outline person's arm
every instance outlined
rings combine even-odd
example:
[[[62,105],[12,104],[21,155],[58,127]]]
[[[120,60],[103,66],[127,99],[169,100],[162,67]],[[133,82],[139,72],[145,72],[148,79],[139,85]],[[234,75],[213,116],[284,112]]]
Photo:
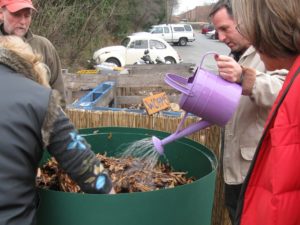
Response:
[[[44,144],[49,152],[58,162],[61,168],[67,172],[70,176],[80,187],[85,193],[114,193],[108,172],[104,168],[101,162],[96,158],[94,153],[91,151],[90,147],[84,138],[80,136],[68,118],[61,109],[57,106],[53,100],[50,100],[49,111],[44,122],[43,131],[42,130]]]
[[[248,95],[251,99],[251,100],[255,101],[257,105],[270,108],[273,104],[278,95],[278,94],[281,89],[286,76],[289,72],[286,70],[281,70],[271,71],[263,73],[247,67],[243,67],[243,95]]]
[[[51,73],[51,77],[49,82],[52,89],[54,89],[58,90],[63,98],[63,106],[65,106],[65,98],[66,100],[65,94],[64,81],[63,83],[62,73],[61,62],[58,54],[54,46],[53,46],[50,42],[48,47],[49,49],[48,54],[49,52],[49,54],[46,60],[47,61],[46,64],[48,64]],[[50,59],[48,58],[50,55]]]
[[[61,94],[65,94],[64,91],[64,85],[62,75],[62,71],[60,59],[56,50],[54,48],[52,53],[53,57],[53,64],[52,68],[49,69],[52,70],[53,76],[51,76],[50,83],[51,87],[54,89],[58,90]]]
[[[58,90],[63,99],[63,106],[65,106],[65,91],[63,79],[62,75],[62,71],[60,58],[57,51],[52,43],[46,38],[38,35],[32,34],[32,37],[27,40],[35,52],[41,55],[43,59],[43,62],[49,67],[50,73],[50,78],[49,83],[52,89]]]

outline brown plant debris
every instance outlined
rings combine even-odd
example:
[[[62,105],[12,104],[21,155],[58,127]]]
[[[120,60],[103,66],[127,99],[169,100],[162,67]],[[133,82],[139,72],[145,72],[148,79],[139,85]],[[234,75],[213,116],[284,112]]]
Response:
[[[130,157],[122,158],[107,157],[106,155],[97,154],[97,157],[101,160],[105,167],[109,172],[112,179],[114,188],[117,193],[144,192],[162,189],[172,188],[181,185],[192,183],[196,178],[187,178],[185,172],[175,172],[171,170],[170,166],[159,162],[151,171],[143,169],[145,166],[139,159]],[[53,157],[39,169],[38,175],[36,181],[38,187],[66,192],[70,192],[81,193],[80,187],[61,169],[55,159]]]

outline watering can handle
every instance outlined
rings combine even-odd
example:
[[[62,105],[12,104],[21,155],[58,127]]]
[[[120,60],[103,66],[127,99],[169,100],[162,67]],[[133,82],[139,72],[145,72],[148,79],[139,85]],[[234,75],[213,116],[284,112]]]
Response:
[[[216,52],[208,52],[204,54],[202,58],[200,63],[199,68],[202,68],[202,65],[206,56],[208,55],[215,54],[213,55],[218,55],[218,53]]]
[[[186,85],[188,84],[188,79],[179,76],[175,74],[167,73],[164,80],[169,85],[182,93],[183,93],[188,96],[193,96],[190,90]],[[204,60],[207,55],[213,54],[215,55],[219,53],[213,52],[207,52],[207,54],[206,52],[202,58],[199,68],[201,68]],[[196,76],[196,73],[195,74]]]
[[[166,83],[182,93],[183,93],[189,96],[192,96],[191,92],[190,94],[190,89],[186,87],[186,85],[188,82],[188,80],[186,78],[178,76],[179,75],[167,73],[165,77],[165,81]]]

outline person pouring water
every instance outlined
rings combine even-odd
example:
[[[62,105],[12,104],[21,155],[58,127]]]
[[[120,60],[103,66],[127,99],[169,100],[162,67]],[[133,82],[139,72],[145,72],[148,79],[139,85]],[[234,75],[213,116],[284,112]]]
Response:
[[[239,25],[233,16],[231,2],[230,0],[219,0],[212,8],[209,16],[219,36],[219,40],[227,45],[231,50],[231,56],[219,55],[215,57],[219,71],[219,75],[229,82],[239,83],[242,87],[242,95],[238,107],[232,118],[226,125],[222,136],[223,144],[222,148],[223,154],[222,162],[223,166],[223,176],[225,183],[225,206],[227,207],[231,221],[233,222],[239,196],[242,184],[247,174],[250,164],[263,131],[264,125],[268,114],[281,88],[288,70],[266,71],[264,64],[261,60],[259,54],[245,37],[239,33],[238,29]]]

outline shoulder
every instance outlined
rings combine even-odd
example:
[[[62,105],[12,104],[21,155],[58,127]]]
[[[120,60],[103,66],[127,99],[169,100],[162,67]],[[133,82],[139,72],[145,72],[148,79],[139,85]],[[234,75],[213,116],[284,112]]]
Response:
[[[260,56],[256,50],[253,46],[250,46],[244,53],[241,57],[238,63],[243,66],[253,68],[257,70],[262,72],[266,72],[266,70],[263,62],[260,57]]]
[[[33,80],[29,78],[23,73],[21,71],[17,72],[13,69],[7,65],[0,64],[0,69],[1,77],[0,81],[1,85],[0,85],[2,93],[10,93],[9,96],[17,102],[24,104],[36,105],[38,102],[43,103],[43,102],[47,105],[48,100],[51,93],[51,89],[43,86],[39,84]]]
[[[49,62],[57,58],[58,56],[57,50],[56,49],[52,43],[45,37],[38,35],[33,34],[28,38],[26,39],[28,43],[32,48],[34,52],[39,54],[43,56],[45,64],[46,63],[49,67]]]
[[[34,94],[39,93],[39,97],[43,97],[42,96],[46,97],[50,95],[51,89],[42,85],[31,79],[25,76],[27,75],[24,74],[19,72],[15,75],[19,77],[15,79],[18,80],[19,78],[19,81],[20,85],[19,90],[22,90],[30,95],[31,94],[36,95]]]
[[[45,37],[39,35],[33,34],[28,38],[27,37],[27,42],[31,45],[33,49],[38,48],[42,48],[53,49],[53,50],[55,49],[53,45],[50,40],[49,40]]]
[[[248,46],[248,48],[244,53],[242,56],[243,57],[254,57],[259,56],[259,55],[256,49],[251,45],[249,48]]]
[[[46,37],[34,34],[33,33],[32,38],[33,40],[49,44],[52,44],[49,39],[46,38]]]

